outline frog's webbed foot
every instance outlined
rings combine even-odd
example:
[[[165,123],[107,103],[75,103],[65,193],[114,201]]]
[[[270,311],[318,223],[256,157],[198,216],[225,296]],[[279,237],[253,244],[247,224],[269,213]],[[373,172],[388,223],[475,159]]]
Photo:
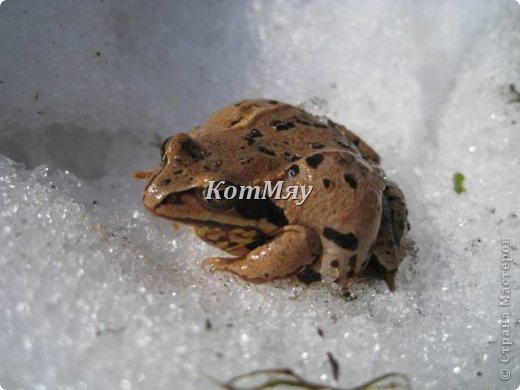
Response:
[[[297,225],[289,225],[284,227],[268,242],[252,250],[245,255],[233,258],[213,257],[205,260],[201,265],[210,267],[210,272],[225,271],[231,272],[246,280],[256,282],[263,282],[293,274],[302,269],[312,264],[321,256],[322,248],[319,236],[313,231],[305,227]]]

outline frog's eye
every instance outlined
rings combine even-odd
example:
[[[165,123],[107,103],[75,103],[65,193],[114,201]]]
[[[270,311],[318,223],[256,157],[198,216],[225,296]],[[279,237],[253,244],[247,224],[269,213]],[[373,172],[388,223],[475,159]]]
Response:
[[[161,159],[164,159],[165,155],[165,153],[166,147],[168,143],[172,137],[171,136],[165,139],[164,140],[161,145],[160,150]]]
[[[220,211],[224,211],[229,209],[233,207],[236,203],[238,199],[239,189],[235,184],[228,182],[211,182],[209,186],[203,189],[201,193],[203,202],[211,209]]]

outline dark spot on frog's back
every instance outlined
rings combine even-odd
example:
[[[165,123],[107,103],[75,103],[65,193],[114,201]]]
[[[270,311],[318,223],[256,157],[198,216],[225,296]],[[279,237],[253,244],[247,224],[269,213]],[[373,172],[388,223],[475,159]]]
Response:
[[[328,127],[324,124],[320,123],[313,123],[312,125],[317,128],[324,129]]]
[[[272,105],[276,105],[280,103],[276,100],[269,100],[268,103]]]
[[[281,124],[276,127],[277,131],[283,131],[288,130],[295,127],[295,125],[291,122],[286,122],[285,124]]]
[[[263,135],[258,129],[253,129],[243,137],[247,142],[248,145],[251,145],[255,143],[256,142],[256,138],[260,138],[264,136]]]
[[[309,268],[303,271],[297,275],[298,280],[306,284],[308,284],[316,282],[321,281],[321,274]]]
[[[258,150],[262,153],[272,156],[276,156],[276,153],[269,149],[263,146],[258,146]]]
[[[323,184],[325,188],[329,188],[329,187],[331,183],[330,179],[325,178],[323,179],[322,180]]]
[[[284,157],[286,157],[288,161],[293,162],[298,160],[302,157],[293,154],[286,151],[284,152],[283,153]]]
[[[312,143],[312,148],[315,149],[321,149],[325,147],[325,145],[321,143]]]
[[[320,165],[324,158],[323,155],[318,153],[310,156],[306,158],[306,161],[309,167],[315,169]]]
[[[311,125],[311,122],[308,121],[302,118],[297,118],[294,120],[298,123],[305,125]]]
[[[247,137],[252,138],[256,138],[263,137],[263,135],[260,130],[256,129],[252,129],[247,135]]]
[[[242,158],[238,161],[240,161],[240,165],[247,165],[251,163],[253,161],[251,157],[244,157],[246,158]]]
[[[344,179],[347,184],[353,189],[356,189],[357,187],[357,181],[354,175],[349,173],[347,173],[344,175]]]
[[[344,249],[351,250],[355,250],[358,246],[358,238],[354,234],[350,233],[341,233],[334,229],[326,227],[328,228],[324,228],[323,233],[324,237],[330,241],[334,242],[335,244]]]
[[[270,126],[275,128],[278,131],[285,131],[295,127],[294,123],[289,121],[288,122],[284,122],[279,120],[274,120],[270,122]]]

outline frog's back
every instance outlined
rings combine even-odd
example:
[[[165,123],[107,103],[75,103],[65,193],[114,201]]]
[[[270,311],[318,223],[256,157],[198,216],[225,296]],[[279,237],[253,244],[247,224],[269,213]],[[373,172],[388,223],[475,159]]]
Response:
[[[202,144],[207,144],[219,155],[229,155],[232,150],[232,164],[238,165],[241,170],[252,170],[251,177],[266,177],[282,168],[319,151],[346,151],[361,156],[370,164],[379,164],[379,156],[362,140],[344,127],[324,118],[319,118],[291,105],[273,100],[245,100],[226,106],[214,113],[205,125],[195,131],[193,135]],[[231,170],[236,171],[236,166]]]

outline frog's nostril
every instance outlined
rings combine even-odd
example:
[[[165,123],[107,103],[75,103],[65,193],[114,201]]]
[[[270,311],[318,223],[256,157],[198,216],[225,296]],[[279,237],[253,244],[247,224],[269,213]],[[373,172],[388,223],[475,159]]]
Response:
[[[182,202],[177,194],[173,193],[165,197],[161,203],[162,205],[169,204],[182,204]]]

